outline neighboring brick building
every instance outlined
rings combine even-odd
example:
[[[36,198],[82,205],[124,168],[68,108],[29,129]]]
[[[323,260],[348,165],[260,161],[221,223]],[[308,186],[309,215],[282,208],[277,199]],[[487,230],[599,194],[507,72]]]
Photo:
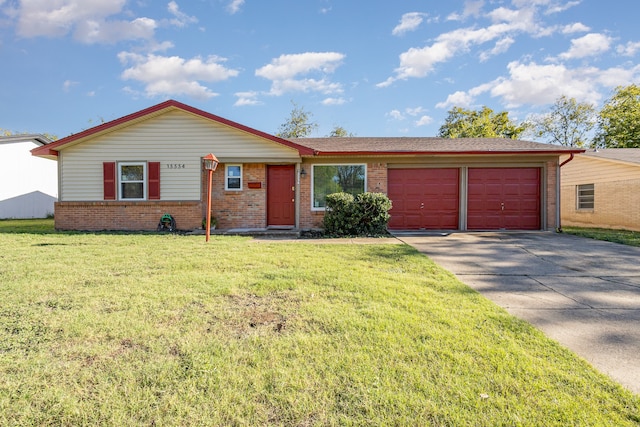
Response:
[[[561,168],[562,185],[561,190],[562,216],[562,226],[575,226],[633,230],[640,231],[640,148],[616,148],[608,149],[590,150],[578,155]]]
[[[207,184],[201,158],[212,152],[221,162],[213,176],[212,211],[221,229],[247,228],[252,229],[277,228],[307,229],[320,227],[323,219],[325,195],[337,191],[386,193],[394,203],[390,227],[398,229],[433,229],[478,230],[505,229],[554,230],[559,222],[557,175],[560,154],[578,154],[582,150],[517,140],[498,139],[388,138],[320,138],[282,139],[171,100],[32,150],[33,155],[57,160],[60,185],[59,201],[54,208],[56,229],[99,230],[154,230],[164,213],[173,215],[179,229],[200,229],[205,212]]]

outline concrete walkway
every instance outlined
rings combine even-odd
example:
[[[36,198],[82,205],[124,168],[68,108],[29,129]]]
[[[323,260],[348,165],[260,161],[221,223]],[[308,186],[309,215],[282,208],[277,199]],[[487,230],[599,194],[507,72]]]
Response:
[[[547,232],[517,233],[464,233],[396,236],[402,241],[414,247],[454,274],[462,281],[504,308],[510,313],[531,323],[553,338],[585,359],[598,369],[634,392],[640,394],[640,248]]]

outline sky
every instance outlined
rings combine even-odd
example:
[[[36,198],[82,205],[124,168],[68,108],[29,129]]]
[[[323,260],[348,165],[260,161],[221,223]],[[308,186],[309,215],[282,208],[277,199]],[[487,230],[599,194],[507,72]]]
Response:
[[[48,133],[60,138],[172,99],[274,135],[289,116],[295,104],[311,114],[318,126],[311,136],[323,137],[338,125],[356,136],[435,136],[451,108],[481,109],[484,105],[496,111],[506,111],[517,122],[547,111],[563,95],[600,107],[617,87],[640,82],[640,28],[637,23],[640,4],[635,0],[421,0],[0,0],[0,129],[16,132]]]

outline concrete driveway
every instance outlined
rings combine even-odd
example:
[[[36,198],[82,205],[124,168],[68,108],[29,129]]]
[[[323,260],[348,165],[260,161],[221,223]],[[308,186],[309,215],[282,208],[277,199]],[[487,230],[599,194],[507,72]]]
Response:
[[[462,281],[504,308],[510,313],[533,324],[544,332],[588,361],[595,367],[634,392],[640,394],[640,248],[547,232],[515,233],[511,232],[415,235],[397,234],[397,238],[414,247],[454,274]]]

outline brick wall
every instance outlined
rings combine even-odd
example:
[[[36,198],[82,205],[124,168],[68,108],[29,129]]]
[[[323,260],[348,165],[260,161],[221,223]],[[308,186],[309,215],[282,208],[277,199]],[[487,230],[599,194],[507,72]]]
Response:
[[[112,230],[125,230],[129,231],[146,230],[156,230],[162,214],[169,213],[175,218],[177,228],[181,230],[189,230],[201,227],[203,207],[201,202],[136,202],[107,201],[103,202],[56,202],[55,207],[55,228],[59,230],[84,230],[89,231]]]
[[[594,187],[595,196],[593,210],[577,210],[576,191],[575,185],[563,185],[561,202],[562,208],[562,226],[576,226],[621,229],[640,231],[640,179],[609,182],[595,182]]]
[[[213,174],[212,181],[212,214],[218,219],[218,229],[243,228],[263,228],[267,227],[266,208],[266,164],[243,164],[242,191],[225,191],[225,168],[222,163]],[[203,174],[202,197],[204,206],[201,218],[205,217],[206,205],[206,173]],[[255,183],[259,182],[261,188],[247,188],[250,182]]]

